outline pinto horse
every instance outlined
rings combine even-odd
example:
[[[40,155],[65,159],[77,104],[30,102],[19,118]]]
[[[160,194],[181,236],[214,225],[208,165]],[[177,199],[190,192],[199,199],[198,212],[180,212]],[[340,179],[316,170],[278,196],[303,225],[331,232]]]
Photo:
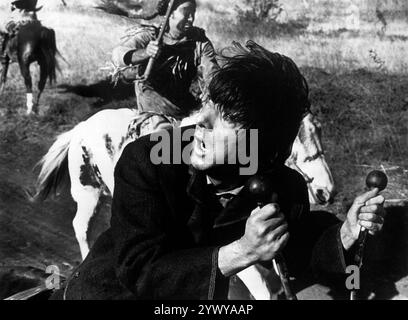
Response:
[[[47,80],[52,84],[56,78],[56,70],[59,70],[58,63],[56,57],[58,51],[57,49],[54,30],[42,26],[40,22],[36,20],[32,20],[19,26],[16,36],[12,37],[7,43],[5,50],[6,54],[2,62],[2,68],[0,78],[0,95],[5,87],[9,65],[12,62],[18,62],[21,73],[24,79],[26,90],[26,98],[27,116],[33,111],[37,113],[39,101]],[[40,68],[40,76],[38,84],[38,92],[36,98],[33,98],[32,81],[30,70],[30,66],[33,62],[37,62]]]

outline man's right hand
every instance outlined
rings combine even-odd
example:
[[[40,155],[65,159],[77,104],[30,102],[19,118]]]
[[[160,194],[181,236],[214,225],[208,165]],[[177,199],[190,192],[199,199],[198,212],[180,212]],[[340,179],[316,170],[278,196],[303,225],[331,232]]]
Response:
[[[238,240],[220,248],[218,259],[218,265],[222,274],[226,276],[230,276],[237,273],[251,265],[263,261],[268,261],[274,258],[285,246],[289,238],[288,227],[287,223],[277,204],[269,204],[259,209],[253,210],[251,215],[246,222],[245,234]]]
[[[289,239],[288,226],[284,216],[280,211],[278,204],[268,204],[260,209],[257,208],[252,211],[251,215],[248,219],[246,225],[245,234],[239,241],[243,249],[248,255],[252,261],[252,258],[255,262],[264,261],[268,261],[274,258],[284,247]]]
[[[161,50],[161,46],[158,41],[150,41],[146,48],[146,52],[148,56],[154,59],[156,59],[160,54]]]

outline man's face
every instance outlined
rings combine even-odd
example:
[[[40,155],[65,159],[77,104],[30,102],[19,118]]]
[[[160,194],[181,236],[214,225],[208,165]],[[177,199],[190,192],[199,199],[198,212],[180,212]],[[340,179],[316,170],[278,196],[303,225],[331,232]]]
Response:
[[[169,20],[169,24],[170,32],[174,37],[179,38],[185,35],[186,31],[193,26],[193,24],[195,17],[196,5],[192,2],[188,1],[183,3],[176,8],[172,13]]]
[[[199,170],[207,170],[223,164],[233,164],[237,163],[237,149],[239,144],[245,143],[245,134],[238,124],[231,123],[223,119],[220,112],[215,107],[212,101],[208,101],[203,107],[200,112],[197,123],[195,132],[191,157],[191,163],[193,167]],[[231,160],[236,162],[231,163]]]

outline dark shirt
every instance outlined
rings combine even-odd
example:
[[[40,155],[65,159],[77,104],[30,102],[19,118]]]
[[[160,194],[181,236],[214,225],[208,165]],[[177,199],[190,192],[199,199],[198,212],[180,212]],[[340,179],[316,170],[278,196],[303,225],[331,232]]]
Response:
[[[164,37],[164,43],[160,54],[156,60],[151,75],[147,81],[138,82],[135,88],[138,101],[138,108],[147,111],[162,112],[167,115],[179,118],[187,116],[199,106],[199,98],[191,94],[193,84],[197,79],[196,91],[200,94],[205,94],[213,72],[218,69],[215,51],[211,42],[206,36],[204,30],[193,26],[182,39],[174,40],[166,33]],[[155,40],[158,34],[158,28],[151,26],[145,26],[135,30],[124,40],[122,44],[114,49],[112,57],[113,63],[120,68],[132,65],[131,58],[134,52],[145,50],[149,42]],[[134,80],[139,76],[143,75],[147,64],[147,60],[123,73],[127,80]]]

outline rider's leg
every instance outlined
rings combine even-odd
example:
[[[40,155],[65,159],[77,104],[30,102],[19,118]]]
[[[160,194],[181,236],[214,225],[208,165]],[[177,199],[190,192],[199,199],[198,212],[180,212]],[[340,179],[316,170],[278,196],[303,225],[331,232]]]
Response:
[[[141,123],[140,132],[141,136],[153,133],[154,132],[172,127],[172,126],[174,122],[170,122],[169,119],[164,117],[160,115],[154,115],[150,117],[149,117]]]
[[[138,109],[145,112],[153,112],[164,115],[173,117],[177,119],[180,119],[188,115],[178,106],[177,106],[165,97],[149,86],[144,83],[140,82],[135,82],[135,90]]]

